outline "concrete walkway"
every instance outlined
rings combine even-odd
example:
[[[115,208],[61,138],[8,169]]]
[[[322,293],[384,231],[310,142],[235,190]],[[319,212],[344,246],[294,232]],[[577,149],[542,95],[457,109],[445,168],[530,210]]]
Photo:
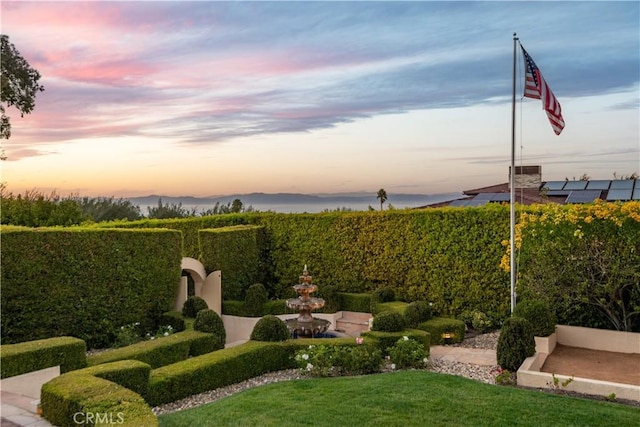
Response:
[[[430,358],[448,361],[489,366],[497,365],[496,351],[494,350],[458,347],[442,346],[432,346],[430,349]]]
[[[37,427],[51,427],[52,425],[42,417],[36,414],[37,403],[32,398],[4,391],[0,391],[0,398],[1,402],[0,409],[0,427],[16,427],[20,426]]]

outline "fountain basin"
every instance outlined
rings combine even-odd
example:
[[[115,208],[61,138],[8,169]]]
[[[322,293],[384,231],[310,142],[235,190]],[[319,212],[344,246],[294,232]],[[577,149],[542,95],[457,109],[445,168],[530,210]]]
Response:
[[[311,321],[301,321],[299,316],[298,318],[290,319],[285,320],[285,323],[294,337],[313,337],[325,333],[331,324],[330,321],[323,319],[311,317]]]

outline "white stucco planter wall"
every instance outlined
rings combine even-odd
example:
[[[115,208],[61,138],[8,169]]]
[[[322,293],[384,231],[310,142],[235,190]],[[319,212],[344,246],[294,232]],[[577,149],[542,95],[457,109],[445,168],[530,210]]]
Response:
[[[561,325],[557,325],[555,334],[547,338],[536,337],[536,352],[533,356],[526,359],[517,371],[517,385],[535,388],[553,388],[553,374],[540,371],[548,355],[552,353],[555,348],[556,344],[595,350],[623,353],[640,353],[640,333],[623,332]],[[572,381],[562,389],[587,394],[605,396],[615,394],[616,398],[640,401],[640,386],[639,386],[575,377],[574,376]],[[571,377],[564,375],[554,375],[561,383]]]

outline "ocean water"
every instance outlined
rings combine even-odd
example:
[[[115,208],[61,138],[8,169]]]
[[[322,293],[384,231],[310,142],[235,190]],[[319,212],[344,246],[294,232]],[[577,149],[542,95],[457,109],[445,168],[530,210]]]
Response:
[[[326,201],[322,200],[310,202],[257,202],[251,203],[240,198],[246,209],[250,206],[255,210],[264,212],[269,211],[280,213],[318,213],[328,211],[334,211],[340,209],[347,209],[353,211],[367,211],[370,207],[376,210],[380,210],[380,202],[373,197],[370,199],[364,197],[358,200],[338,201]],[[396,209],[414,208],[427,205],[456,199],[462,196],[460,193],[448,193],[446,194],[428,195],[412,197],[403,197],[400,200],[394,201],[392,195],[382,207],[386,210],[391,205]],[[194,209],[198,214],[202,212],[215,207],[215,203],[209,204],[197,204],[181,202],[177,200],[172,199],[166,203],[182,203],[182,207],[190,211]],[[149,207],[156,207],[157,203],[151,205],[145,204],[139,204],[142,214],[147,215]]]

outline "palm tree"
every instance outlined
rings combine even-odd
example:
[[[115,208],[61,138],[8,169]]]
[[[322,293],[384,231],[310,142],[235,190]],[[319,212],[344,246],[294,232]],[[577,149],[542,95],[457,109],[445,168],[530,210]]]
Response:
[[[382,187],[377,193],[377,199],[380,199],[381,210],[383,210],[383,205],[386,201],[388,197],[386,192]]]

